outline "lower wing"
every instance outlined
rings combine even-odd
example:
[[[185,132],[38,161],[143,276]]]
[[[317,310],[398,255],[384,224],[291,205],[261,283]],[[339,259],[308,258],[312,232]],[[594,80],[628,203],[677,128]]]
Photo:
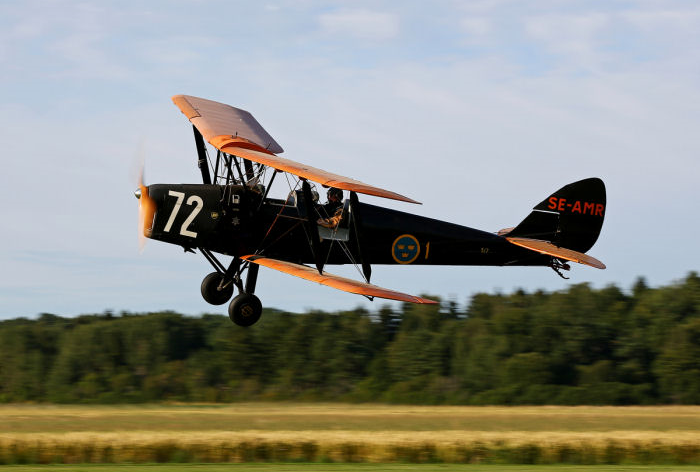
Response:
[[[374,297],[421,304],[436,304],[436,301],[414,296],[391,290],[382,288],[374,285],[335,275],[325,272],[321,274],[315,269],[299,264],[279,260],[257,255],[249,255],[240,257],[247,261],[286,273],[311,281],[347,292],[363,295],[369,297]]]

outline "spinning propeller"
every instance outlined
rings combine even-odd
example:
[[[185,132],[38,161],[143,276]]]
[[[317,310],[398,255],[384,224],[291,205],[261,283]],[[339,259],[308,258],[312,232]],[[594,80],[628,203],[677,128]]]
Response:
[[[143,251],[147,237],[150,237],[152,229],[153,221],[156,209],[156,205],[154,201],[149,195],[149,189],[144,183],[144,170],[142,164],[139,172],[138,183],[139,187],[134,193],[135,196],[139,201],[138,231],[139,243],[139,250]]]

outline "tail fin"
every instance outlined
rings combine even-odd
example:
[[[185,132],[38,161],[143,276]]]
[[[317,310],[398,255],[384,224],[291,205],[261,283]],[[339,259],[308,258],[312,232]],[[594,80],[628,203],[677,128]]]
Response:
[[[498,233],[509,238],[530,238],[549,242],[558,247],[565,248],[584,253],[590,249],[597,240],[603,224],[606,206],[606,195],[605,186],[602,180],[598,178],[589,178],[566,185],[535,206],[532,212],[516,227],[508,231]]]

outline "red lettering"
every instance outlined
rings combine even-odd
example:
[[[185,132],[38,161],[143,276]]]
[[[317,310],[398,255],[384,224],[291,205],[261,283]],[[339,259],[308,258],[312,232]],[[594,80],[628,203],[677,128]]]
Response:
[[[582,202],[578,200],[567,204],[567,200],[564,198],[550,197],[548,200],[548,208],[551,210],[556,210],[562,212],[568,208],[572,213],[586,214],[594,216],[602,216],[606,207],[602,204],[598,204],[590,202]]]

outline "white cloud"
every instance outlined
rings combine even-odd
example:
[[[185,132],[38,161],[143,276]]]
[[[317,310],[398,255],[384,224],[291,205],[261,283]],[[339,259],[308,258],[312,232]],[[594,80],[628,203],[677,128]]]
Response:
[[[529,37],[542,44],[545,49],[560,56],[560,62],[569,67],[573,66],[578,69],[583,68],[591,70],[599,70],[605,57],[600,47],[603,42],[602,31],[611,25],[610,15],[605,13],[588,13],[575,15],[547,14],[527,17],[524,21],[525,31]]]
[[[483,17],[465,17],[459,23],[462,30],[466,35],[468,43],[480,43],[489,38],[493,32],[493,26],[490,19]]]
[[[361,40],[378,41],[391,39],[397,36],[399,32],[399,18],[395,15],[367,10],[352,10],[344,9],[331,13],[325,13],[318,16],[319,23],[323,32],[333,36],[343,37],[344,36]]]
[[[671,9],[633,10],[622,12],[620,16],[627,21],[646,31],[663,31],[667,33],[691,33],[698,34],[698,28],[700,24],[700,8],[696,7],[686,9]]]
[[[106,78],[116,80],[128,76],[126,69],[115,60],[115,55],[108,52],[105,44],[113,32],[113,22],[118,21],[119,13],[111,10],[107,6],[85,3],[57,2],[33,2],[12,11],[14,21],[9,28],[5,28],[0,41],[11,44],[3,56],[6,67],[15,71],[23,79],[39,74],[52,79],[59,77],[85,80],[93,78]]]

